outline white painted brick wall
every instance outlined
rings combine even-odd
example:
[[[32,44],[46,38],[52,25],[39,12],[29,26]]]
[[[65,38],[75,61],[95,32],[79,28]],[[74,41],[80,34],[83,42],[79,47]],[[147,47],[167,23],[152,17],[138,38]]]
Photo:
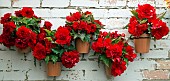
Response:
[[[116,7],[125,7],[126,5],[127,0],[100,0],[99,5],[102,6]]]
[[[93,53],[92,49],[89,54],[84,56],[84,59],[79,62],[76,67],[69,69],[62,66],[62,71],[61,76],[57,77],[48,77],[46,74],[46,63],[43,61],[36,61],[36,68],[34,65],[34,61],[32,53],[26,54],[20,54],[14,50],[10,50],[2,45],[0,45],[0,80],[48,80],[71,81],[145,81],[149,78],[144,77],[143,71],[153,71],[158,69],[161,70],[169,70],[170,66],[167,62],[169,62],[170,54],[170,37],[166,35],[165,39],[156,41],[157,42],[151,41],[150,48],[150,52],[145,54],[138,54],[137,57],[133,63],[129,63],[128,67],[124,74],[113,79],[107,79],[105,75],[103,64],[101,64],[98,68],[97,57],[89,57]],[[162,20],[166,22],[170,28],[170,10],[165,10],[165,3],[161,0],[0,0],[0,17],[2,17],[5,13],[10,12],[12,13],[16,10],[20,9],[23,7],[32,7],[36,15],[43,18],[47,21],[49,21],[53,24],[52,29],[56,29],[60,26],[63,26],[65,23],[65,17],[71,12],[75,12],[78,7],[82,8],[83,11],[91,11],[94,15],[95,19],[100,19],[102,23],[106,25],[104,31],[117,31],[121,33],[125,33],[128,38],[130,35],[127,29],[122,29],[129,21],[131,15],[130,10],[136,8],[138,4],[143,4],[148,3],[152,5],[157,7],[157,14],[162,12],[167,11],[165,18],[167,19]],[[150,81],[169,81],[170,79],[164,80],[154,80],[154,79]],[[129,44],[133,45],[133,41],[129,40]],[[0,34],[2,31],[2,25],[0,25]],[[13,1],[13,3],[10,2]]]
[[[68,7],[69,5],[69,0],[42,0],[42,7]]]
[[[13,6],[14,7],[40,7],[40,0],[12,0],[14,1]]]
[[[0,0],[0,7],[11,7],[11,0]]]
[[[98,7],[99,6],[98,1],[99,0],[71,0],[71,6],[78,6],[91,7]]]
[[[130,9],[109,9],[109,14],[107,14],[111,17],[130,17],[131,15]]]

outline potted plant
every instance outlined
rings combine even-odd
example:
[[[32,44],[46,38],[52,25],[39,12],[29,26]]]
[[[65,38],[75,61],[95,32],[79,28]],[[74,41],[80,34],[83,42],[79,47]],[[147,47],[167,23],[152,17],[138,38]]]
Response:
[[[133,49],[128,43],[125,39],[125,34],[118,34],[117,31],[115,32],[108,32],[110,33],[104,32],[100,32],[99,36],[97,40],[97,41],[92,43],[92,48],[94,51],[94,55],[97,55],[100,63],[101,60],[104,64],[106,68],[106,74],[109,79],[111,76],[115,76],[115,77],[119,75],[120,76],[126,69],[129,61],[131,62],[136,58],[136,54],[133,51]]]
[[[39,35],[38,36],[38,41],[35,47],[34,46],[33,55],[37,60],[44,60],[47,64],[48,77],[49,76],[60,76],[61,72],[61,65],[65,66],[67,68],[71,68],[76,65],[75,64],[79,62],[79,54],[75,49],[75,47],[71,44],[72,38],[70,35],[70,31],[65,27],[61,27],[61,26],[56,30],[58,31],[52,30],[44,25],[45,26],[41,28],[41,31]]]
[[[31,51],[31,48],[33,48],[33,45],[36,44],[36,37],[39,32],[40,27],[39,23],[40,23],[42,19],[38,17],[35,15],[33,10],[31,9],[33,8],[24,7],[24,8],[18,11],[15,11],[15,16],[12,16],[11,13],[7,13],[2,17],[1,18],[1,24],[3,24],[3,31],[1,35],[0,36],[0,43],[9,48],[12,46],[16,46],[19,52],[23,53],[27,53]]]
[[[126,26],[128,27],[128,31],[134,38],[135,51],[138,53],[145,53],[149,52],[150,44],[150,40],[151,38],[155,40],[159,40],[160,39],[164,36],[165,36],[169,33],[169,29],[166,24],[166,23],[161,20],[165,14],[166,13],[163,13],[157,16],[156,13],[156,9],[152,6],[149,4],[144,4],[142,5],[138,5],[138,8],[135,10],[133,10],[131,11],[133,15],[130,19],[129,21],[130,23]]]
[[[80,12],[70,13],[70,16],[67,16],[66,19],[66,26],[70,28],[71,30],[71,36],[73,36],[73,38],[74,38],[76,42],[75,41],[76,48],[79,53],[88,53],[89,51],[90,44],[88,43],[92,40],[91,39],[93,36],[96,37],[98,36],[99,32],[100,29],[103,28],[104,25],[98,20],[95,20],[91,12],[87,11],[86,12],[78,11]]]

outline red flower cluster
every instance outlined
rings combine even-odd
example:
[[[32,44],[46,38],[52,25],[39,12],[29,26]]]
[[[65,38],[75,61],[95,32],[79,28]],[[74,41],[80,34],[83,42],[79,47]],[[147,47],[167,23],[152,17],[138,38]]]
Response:
[[[44,27],[42,27],[40,28],[40,32],[37,37],[38,41],[37,39],[37,43],[33,50],[33,55],[36,59],[40,60],[45,59],[47,55],[48,55],[53,51],[51,49],[55,47],[57,45],[53,44],[52,44],[51,40],[49,40],[45,37],[52,37],[50,36],[45,35],[48,33],[44,30],[46,29],[50,31],[51,33],[51,28],[52,24],[48,21],[45,21],[44,23]],[[41,52],[38,50],[43,50],[41,49],[45,50]],[[42,47],[43,48],[40,47],[41,45]]]
[[[89,22],[86,20],[82,18],[85,17],[89,17],[87,16],[92,15],[92,13],[88,11],[87,11],[84,13],[78,12],[74,13],[70,16],[67,16],[66,18],[67,22],[72,22],[73,23],[71,27],[76,31],[78,30],[85,31],[89,34],[89,33],[94,34],[92,33],[96,32],[97,28],[96,24],[97,26],[97,24],[101,26],[102,26],[102,24],[99,20],[89,21]]]
[[[153,21],[151,20],[156,19],[156,9],[152,6],[149,4],[145,4],[141,5],[138,5],[138,9],[136,10],[138,14],[138,16],[141,20],[144,19],[148,19],[149,21]]]
[[[60,26],[57,30],[55,34],[56,42],[61,45],[70,45],[71,41],[71,37],[70,32],[67,27],[64,27]]]
[[[112,75],[115,76],[121,75],[126,69],[126,62],[124,61],[125,59],[131,62],[136,58],[136,54],[133,52],[133,48],[129,45],[128,44],[123,37],[124,37],[124,34],[119,34],[116,32],[109,33],[105,32],[100,32],[99,37],[96,42],[93,42],[92,44],[92,48],[95,52],[100,54],[101,55],[105,54],[104,55],[108,58],[106,59],[111,59],[112,63],[111,68],[112,66]]]
[[[152,21],[152,25],[153,24],[151,28],[151,32],[152,36],[153,36],[157,39],[161,39],[161,38],[169,33],[169,29],[166,24],[166,23],[159,19],[156,19]]]
[[[151,34],[154,38],[158,40],[158,39],[162,39],[161,38],[169,33],[169,30],[165,23],[159,18],[156,17],[156,9],[152,6],[149,4],[146,4],[142,5],[138,5],[138,9],[134,10],[133,12],[134,16],[131,17],[129,22],[131,22],[128,25],[128,29],[129,33],[133,35],[134,36],[138,37],[144,33]],[[136,14],[138,15],[135,15]]]
[[[14,22],[6,22],[8,23],[4,23],[3,26],[3,31],[1,35],[0,36],[0,43],[3,43],[6,47],[10,47],[15,45],[15,38],[13,37],[12,36],[13,31],[15,31],[16,26]]]
[[[45,21],[44,26],[46,29],[51,30],[52,25],[51,22],[47,21]]]
[[[147,23],[140,24],[136,18],[137,17],[132,16],[130,19],[130,22],[128,26],[129,26],[128,30],[130,34],[134,35],[132,36],[137,36],[138,37],[144,33],[148,28],[148,27]]]
[[[66,19],[67,21],[71,22],[80,20],[80,19],[82,15],[80,12],[75,12],[77,13],[73,13],[71,16],[67,16]]]
[[[73,50],[74,51],[65,52],[63,53],[61,58],[62,62],[63,65],[67,68],[73,68],[71,67],[75,66],[75,64],[79,62],[79,53],[77,51]]]
[[[75,33],[71,36],[73,36],[76,34],[77,35],[85,34],[86,36],[86,34],[95,35],[95,31],[97,34],[98,32],[104,25],[98,20],[94,20],[92,13],[88,11],[84,12],[76,12],[72,14],[71,12],[71,15],[66,17],[66,26],[70,28],[69,29],[73,30],[71,32],[71,33]],[[85,38],[82,38],[83,41]],[[90,40],[89,38],[88,40]]]
[[[34,48],[33,55],[36,59],[41,60],[46,58],[46,53],[47,55],[45,46],[40,43],[37,43],[35,47]]]
[[[11,13],[7,13],[3,16],[5,17],[1,17],[1,24],[4,24],[10,21]]]
[[[56,30],[58,31],[51,31],[51,26],[53,25],[49,22],[47,21],[45,22],[44,23],[44,27],[41,27],[40,32],[40,34],[38,34],[37,42],[36,46],[35,46],[33,51],[33,55],[36,59],[41,60],[45,59],[46,63],[47,62],[52,61],[52,62],[61,61],[63,65],[67,68],[71,68],[76,65],[75,64],[79,62],[79,54],[78,52],[74,50],[75,51],[69,51],[72,49],[67,49],[67,45],[68,46],[68,48],[71,43],[71,39],[72,39],[70,35],[70,32],[67,27],[63,27],[61,26]],[[46,60],[47,56],[48,58],[48,60]],[[66,44],[66,48],[65,46]]]
[[[15,15],[18,17],[25,17],[29,18],[36,17],[34,14],[34,10],[33,12],[32,8],[27,7],[23,7],[23,9],[18,11],[15,11]]]
[[[15,40],[15,45],[17,48],[24,49],[28,47],[28,46],[32,48],[33,48],[36,43],[36,41],[37,37],[35,36],[37,36],[36,33],[34,33],[31,29],[24,27],[26,26],[22,26],[19,28],[18,29],[16,33],[16,37],[17,36]]]
[[[116,59],[116,61],[115,59],[113,63],[112,61],[112,64],[111,69],[112,67],[111,74],[114,76],[120,76],[123,72],[124,74],[124,70],[125,71],[127,67],[126,66],[126,62],[121,59]]]
[[[34,47],[34,44],[36,44],[37,37],[35,31],[38,31],[39,27],[37,25],[39,23],[40,19],[41,18],[35,19],[37,17],[34,15],[34,10],[33,12],[32,8],[25,7],[21,10],[17,11],[15,11],[15,15],[17,16],[13,16],[10,14],[12,13],[8,13],[3,16],[5,17],[1,17],[1,24],[3,24],[3,32],[0,36],[0,43],[4,44],[7,47],[16,46],[17,48],[24,49],[29,46],[32,48]],[[30,25],[30,21],[34,21],[32,22],[36,24],[36,27],[35,25]],[[29,19],[29,22],[26,20]],[[31,18],[34,17],[35,17],[35,18]],[[11,19],[11,15],[12,17]],[[26,24],[27,23],[29,24]]]

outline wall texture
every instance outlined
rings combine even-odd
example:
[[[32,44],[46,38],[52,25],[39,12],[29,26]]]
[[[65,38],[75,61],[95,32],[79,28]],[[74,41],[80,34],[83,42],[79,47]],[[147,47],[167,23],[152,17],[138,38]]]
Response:
[[[170,43],[170,39],[169,35],[160,40],[156,41],[157,42],[152,41],[150,47],[150,52],[146,54],[138,54],[138,56],[133,63],[130,63],[127,69],[124,74],[113,79],[107,79],[105,75],[103,66],[101,63],[99,68],[96,57],[89,57],[92,51],[87,55],[81,56],[81,61],[77,65],[77,66],[71,69],[62,68],[62,72],[61,76],[57,77],[47,77],[46,72],[46,65],[44,61],[36,61],[36,66],[34,66],[34,59],[32,53],[28,54],[20,54],[14,49],[8,49],[2,45],[0,45],[0,80],[46,80],[69,81],[170,81]],[[166,21],[170,28],[170,10],[167,10],[166,10],[164,0],[0,0],[0,16],[3,16],[4,13],[11,12],[13,13],[14,11],[23,7],[32,7],[34,10],[36,15],[42,17],[47,20],[52,22],[53,26],[52,29],[57,29],[57,27],[64,25],[65,21],[65,17],[71,12],[76,11],[76,8],[80,7],[84,11],[91,11],[96,19],[100,19],[105,26],[106,24],[105,28],[109,31],[113,31],[117,30],[120,32],[124,32],[129,37],[127,30],[122,29],[128,22],[131,15],[130,10],[136,8],[139,2],[140,4],[149,3],[157,8],[157,13],[162,13],[160,12],[167,11],[164,21]],[[2,25],[0,25],[0,34],[2,31]],[[133,45],[132,41],[128,41],[132,44]]]

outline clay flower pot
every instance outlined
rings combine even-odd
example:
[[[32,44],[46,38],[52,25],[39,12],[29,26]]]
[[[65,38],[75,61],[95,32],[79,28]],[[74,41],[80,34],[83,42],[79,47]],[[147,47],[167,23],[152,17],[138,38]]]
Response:
[[[89,50],[90,46],[89,42],[84,42],[80,39],[78,39],[80,38],[76,39],[76,44],[75,42],[76,46],[76,50],[80,53],[89,53]]]
[[[150,39],[149,34],[142,34],[139,38],[135,38],[134,40],[134,44],[136,53],[148,53],[150,48]]]
[[[57,63],[49,62],[47,66],[48,76],[60,76],[61,74],[61,62],[55,62]]]
[[[105,69],[106,76],[109,80],[112,76],[111,73],[111,67],[109,67],[105,65],[105,67],[104,65]]]
[[[26,47],[28,48],[22,49],[17,48],[17,50],[19,53],[26,54],[30,52],[31,52],[31,48],[30,47]]]

